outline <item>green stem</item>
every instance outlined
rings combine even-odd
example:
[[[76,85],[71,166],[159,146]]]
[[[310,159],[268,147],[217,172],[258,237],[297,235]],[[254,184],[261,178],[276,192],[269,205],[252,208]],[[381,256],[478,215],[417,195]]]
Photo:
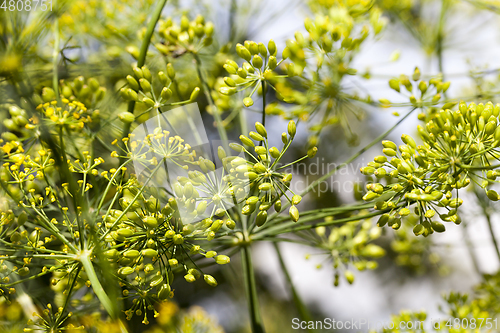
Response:
[[[301,321],[312,321],[313,319],[306,306],[303,302],[296,290],[283,258],[277,242],[274,242],[273,244],[280,263],[280,266],[286,279],[288,285],[291,291],[294,302],[299,313]],[[307,328],[309,332],[315,332],[315,330]]]
[[[461,228],[465,242],[468,251],[475,270],[478,274],[478,275],[482,276],[482,273],[479,264],[475,255],[469,233],[467,229],[468,227],[467,221],[463,220],[465,221],[462,222],[463,228]]]
[[[292,232],[296,232],[304,230],[313,229],[322,226],[328,226],[336,224],[348,222],[352,222],[377,216],[383,214],[389,210],[377,211],[363,215],[357,215],[341,219],[335,220],[304,225],[301,221],[297,222],[285,223],[279,225],[274,228],[270,229],[263,230],[254,234],[251,239],[253,241],[263,240],[268,236],[275,236],[281,234]],[[313,219],[317,219],[316,217]]]
[[[265,127],[266,115],[265,111],[266,107],[266,85],[264,80],[262,80],[261,83],[262,88],[263,102],[262,119],[262,125],[264,125]]]
[[[54,31],[55,37],[53,55],[53,63],[52,61],[53,69],[53,79],[52,81],[53,87],[57,100],[60,101],[60,98],[58,84],[58,60],[60,43],[59,32],[59,21],[56,17],[55,22],[55,28],[54,26],[55,33]]]
[[[242,265],[247,298],[249,310],[252,332],[255,333],[264,333],[265,331],[261,317],[256,286],[255,275],[252,262],[251,253],[251,249],[246,245],[241,247],[241,251]]]
[[[474,188],[474,192],[478,201],[480,205],[487,222],[490,234],[496,253],[499,260],[500,262],[500,250],[498,241],[494,231],[491,219],[491,216],[487,204],[488,206],[489,201],[483,200],[485,199],[484,197],[480,195],[476,188]]]
[[[144,66],[148,50],[151,40],[153,34],[157,24],[161,16],[163,9],[167,2],[167,0],[160,0],[155,8],[150,22],[149,23],[141,45],[140,52],[137,62],[137,67],[141,67]],[[127,123],[123,125],[122,137],[127,137],[130,131],[131,123]],[[130,101],[128,105],[128,112],[134,113],[135,105],[135,101]],[[119,163],[123,163],[123,159],[122,161]]]
[[[227,133],[224,126],[219,110],[216,105],[210,93],[210,89],[206,80],[202,72],[201,61],[197,53],[192,53],[195,60],[197,72],[199,77],[202,84],[204,93],[212,109],[214,118],[216,122],[218,132],[221,139],[223,143],[225,149],[228,149],[228,140]]]
[[[443,42],[444,38],[443,33],[443,29],[445,22],[445,14],[448,6],[447,5],[447,0],[442,0],[442,4],[441,9],[437,32],[436,43],[438,62],[439,70],[443,76],[443,81],[444,79],[443,57]]]
[[[474,170],[488,170],[495,169],[500,167],[500,164],[484,166],[479,166],[465,165],[460,163],[456,163],[457,165],[458,166],[463,169]]]
[[[87,251],[80,256],[80,261],[84,268],[90,282],[93,290],[96,295],[105,309],[111,317],[113,319],[117,319],[119,313],[117,307],[117,302],[111,300],[105,291],[96,273],[90,258],[91,253]]]
[[[82,266],[80,265],[78,265],[74,278],[71,284],[67,294],[66,297],[65,302],[63,306],[63,308],[60,312],[60,314],[57,320],[58,323],[60,323],[64,317],[64,313],[68,305],[71,298],[71,295],[75,285],[78,279],[78,275],[79,275],[82,268]]]

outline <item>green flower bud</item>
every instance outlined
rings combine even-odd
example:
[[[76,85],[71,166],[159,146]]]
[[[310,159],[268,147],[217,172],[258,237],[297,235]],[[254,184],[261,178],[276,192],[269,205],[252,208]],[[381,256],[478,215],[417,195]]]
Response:
[[[370,175],[374,174],[375,170],[375,168],[373,167],[365,166],[367,167],[362,167],[359,171],[365,175]]]
[[[156,218],[152,216],[146,216],[143,221],[146,226],[151,229],[156,228],[158,226],[158,222]]]
[[[228,95],[229,96],[235,94],[237,92],[236,88],[230,87],[221,87],[219,90],[220,93],[224,95]]]
[[[146,104],[145,105],[149,107],[153,107],[155,104],[155,103],[152,99],[148,97],[144,97],[142,101],[142,102]]]
[[[152,249],[148,248],[150,249],[146,249],[142,250],[142,255],[145,257],[149,257],[151,258],[156,257],[158,256],[158,252],[156,250]]]
[[[269,40],[268,45],[268,50],[270,54],[270,55],[275,56],[276,56],[277,52],[277,48],[275,43],[273,39]]]
[[[420,91],[421,91],[422,95],[423,94],[427,91],[428,87],[427,82],[423,81],[421,81],[418,86]]]
[[[384,148],[383,151],[384,154],[388,156],[396,156],[397,154],[396,150],[389,148]]]
[[[391,88],[396,91],[399,92],[400,92],[400,81],[397,79],[391,79],[390,81],[389,79],[389,84],[390,88]]]
[[[217,255],[217,252],[213,251],[208,251],[207,253],[206,251],[205,257],[207,258],[211,258]]]
[[[185,279],[188,283],[192,283],[196,281],[196,277],[195,279],[194,275],[190,274],[186,274],[184,277]]]
[[[282,204],[281,200],[278,199],[274,204],[274,207],[275,211],[279,213],[279,211],[280,213],[282,208]]]
[[[270,155],[274,158],[275,158],[275,159],[279,157],[281,153],[280,152],[276,147],[271,147],[269,150]]]
[[[225,223],[226,227],[232,230],[235,228],[236,224],[234,220],[230,219],[228,219]]]
[[[283,144],[287,144],[288,142],[288,138],[286,133],[284,131],[281,136],[282,142]]]
[[[217,282],[215,278],[210,275],[205,274],[204,277],[204,281],[210,286],[215,287],[217,286]]]
[[[257,68],[261,68],[263,65],[263,60],[259,55],[255,55],[253,58],[252,62],[253,66]]]
[[[111,259],[115,259],[119,256],[119,252],[115,249],[111,249],[109,250],[108,250],[103,253],[106,258]]]
[[[243,103],[245,107],[249,107],[253,105],[254,103],[253,99],[250,97],[246,97],[243,99]]]
[[[170,80],[174,80],[175,76],[175,70],[172,64],[170,63],[168,63],[166,67],[167,73],[167,75]]]
[[[223,224],[223,221],[219,219],[215,221],[211,224],[210,230],[215,232],[219,231]]]
[[[292,119],[288,124],[288,133],[292,139],[293,137],[294,139],[294,137],[296,133],[296,125],[294,121]]]
[[[271,70],[272,70],[276,69],[277,65],[278,65],[277,60],[275,56],[270,56],[268,60],[268,65]]]
[[[264,137],[258,133],[257,133],[253,131],[252,130],[249,134],[249,136],[253,139],[257,141],[264,141]]]
[[[152,76],[150,71],[149,70],[146,66],[142,66],[141,68],[143,75],[146,80],[150,81],[152,80]]]
[[[190,101],[193,102],[198,98],[200,92],[200,88],[199,87],[195,87],[190,96]]]
[[[17,223],[19,226],[23,226],[27,220],[28,218],[27,213],[23,211],[24,212],[21,212],[17,219]]]
[[[137,90],[139,89],[139,84],[136,79],[132,76],[128,74],[126,78],[129,85],[132,89]]]
[[[258,48],[259,52],[263,57],[267,57],[267,50],[265,45],[261,42],[259,43],[258,44]]]
[[[388,222],[390,218],[390,215],[388,214],[382,214],[377,223],[378,228],[379,227],[382,227],[386,225]]]
[[[362,249],[361,254],[364,256],[375,258],[380,258],[384,256],[386,252],[383,248],[377,245],[373,244],[368,244]]]
[[[270,191],[272,187],[272,185],[273,184],[265,182],[267,183],[263,183],[259,185],[259,190],[262,191]]]
[[[432,221],[431,223],[432,227],[433,230],[439,233],[441,233],[445,231],[445,226],[441,223],[436,221]]]
[[[267,138],[267,132],[264,126],[264,125],[259,122],[256,122],[255,125],[255,127],[257,131],[262,137]]]
[[[165,300],[170,297],[171,289],[170,285],[168,284],[163,284],[158,293],[158,298],[161,300]]]
[[[164,87],[161,92],[161,97],[163,101],[165,101],[169,100],[172,96],[173,93],[172,92],[170,88]]]
[[[299,212],[296,206],[292,205],[289,209],[289,215],[293,222],[297,222],[299,219]]]
[[[224,82],[225,82],[227,86],[232,87],[236,87],[236,82],[230,77],[224,77]]]
[[[251,55],[250,51],[244,46],[242,44],[238,43],[236,46],[236,51],[238,55],[239,56],[245,60],[248,61],[250,61],[252,56]]]
[[[347,270],[344,273],[344,275],[346,279],[349,284],[353,284],[355,277],[354,275],[351,271]]]
[[[173,240],[174,244],[183,244],[184,242],[183,236],[180,234],[176,234],[173,236]]]
[[[420,78],[420,71],[418,67],[415,67],[414,73],[413,73],[412,77],[413,81],[418,81]]]
[[[318,148],[317,147],[313,147],[309,149],[307,153],[308,158],[314,158],[314,157],[316,154],[318,150]]]
[[[169,266],[172,267],[176,267],[178,264],[178,260],[174,258],[173,259],[169,259],[168,262]]]
[[[417,224],[413,229],[413,233],[417,236],[422,235],[424,233],[425,229],[423,225],[421,224]]]
[[[231,65],[226,63],[226,64],[223,65],[223,68],[230,74],[237,74],[237,66],[235,67],[231,66]]]
[[[220,265],[222,265],[226,264],[230,262],[230,258],[228,256],[224,255],[217,255],[215,258],[215,262]]]
[[[29,274],[30,272],[30,271],[29,267],[25,267],[27,266],[20,268],[17,272],[19,276],[25,276]]]
[[[134,269],[131,267],[123,267],[118,270],[118,274],[124,276],[129,275],[133,273],[134,273]]]
[[[380,197],[380,194],[374,193],[376,192],[368,191],[363,197],[362,199],[365,201],[370,201],[376,198]]]
[[[253,141],[249,138],[243,135],[239,135],[241,136],[239,138],[242,143],[247,146],[254,147],[255,147],[255,145]]]
[[[42,90],[42,92],[41,96],[44,102],[50,102],[56,99],[56,95],[54,91],[54,90],[48,87],[44,87]]]
[[[139,79],[144,78],[144,75],[141,69],[137,67],[135,67],[132,69],[136,78]]]
[[[292,198],[292,203],[293,205],[297,205],[301,202],[302,198],[300,195],[294,195]]]
[[[495,190],[488,190],[486,193],[488,198],[493,201],[498,201],[500,198],[498,194]]]
[[[140,255],[139,251],[135,250],[128,250],[124,252],[123,255],[125,258],[134,259],[138,258]]]
[[[255,222],[258,227],[259,227],[263,225],[266,222],[268,214],[267,215],[267,211],[263,210],[262,210],[257,214]]]
[[[219,146],[217,152],[219,160],[222,161],[225,157],[226,159],[227,155],[226,152],[222,146]]]
[[[121,228],[117,230],[117,234],[123,237],[128,238],[126,237],[131,237],[134,233],[131,229],[125,228]]]
[[[393,142],[388,140],[384,140],[383,142],[382,140],[382,144],[384,148],[391,148],[389,149],[397,150],[397,145]]]
[[[167,85],[169,80],[167,75],[162,71],[160,71],[159,73],[158,71],[158,76],[161,83],[165,86]]]
[[[374,159],[375,162],[378,163],[382,163],[380,164],[387,162],[387,160],[386,156],[380,155],[378,157],[377,155]]]
[[[214,30],[214,26],[212,22],[208,22],[205,24],[204,31],[204,32],[207,37],[211,37],[213,34]]]

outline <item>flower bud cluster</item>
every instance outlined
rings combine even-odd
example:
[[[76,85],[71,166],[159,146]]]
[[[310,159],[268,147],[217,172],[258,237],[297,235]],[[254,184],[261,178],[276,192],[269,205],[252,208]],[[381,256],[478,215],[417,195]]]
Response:
[[[411,136],[404,134],[401,138],[404,144],[399,146],[390,141],[382,141],[384,155],[378,156],[360,171],[364,174],[374,176],[380,180],[387,179],[387,183],[375,182],[367,184],[367,192],[363,198],[367,201],[376,200],[375,208],[389,212],[382,215],[379,221],[380,226],[388,225],[395,229],[401,227],[401,218],[410,214],[410,205],[416,204],[414,211],[421,219],[414,229],[415,234],[427,236],[434,231],[442,232],[446,229],[443,224],[434,219],[438,216],[442,221],[460,224],[461,220],[458,214],[458,209],[462,204],[463,200],[453,196],[453,193],[469,184],[472,178],[476,183],[479,179],[483,188],[496,181],[497,173],[496,166],[491,164],[490,159],[496,159],[499,153],[498,148],[500,144],[500,129],[497,125],[499,121],[500,105],[495,106],[490,102],[486,104],[480,104],[460,102],[458,109],[454,111],[447,109],[440,111],[423,126],[418,125],[418,133],[424,145],[417,145]],[[495,201],[500,198],[494,190],[488,190],[487,194],[490,199]]]
[[[161,40],[155,43],[154,44],[160,53],[170,56],[170,55],[179,56],[186,52],[193,53],[197,53],[204,47],[211,45],[213,41],[214,27],[213,22],[205,22],[205,18],[201,15],[199,15],[193,20],[191,22],[187,16],[182,16],[179,24],[170,18],[158,21],[158,33]]]
[[[323,227],[319,227],[315,229],[317,237],[315,237],[317,243],[315,246],[322,250],[331,259],[334,272],[334,285],[338,286],[340,282],[340,276],[343,275],[348,283],[352,284],[355,278],[351,269],[354,268],[360,271],[367,269],[376,269],[378,265],[375,259],[385,256],[385,250],[381,247],[373,243],[381,234],[380,229],[372,226],[371,221],[367,220],[353,223],[348,223],[338,227],[337,226],[329,228]],[[325,220],[331,220],[331,217]]]
[[[162,87],[160,91],[155,91],[153,77],[147,66],[133,68],[133,75],[128,75],[126,79],[128,87],[120,88],[120,94],[125,100],[138,102],[143,105],[145,110],[142,115],[152,110],[156,110],[161,113],[160,108],[167,106],[181,105],[196,101],[201,89],[195,86],[188,100],[177,102],[167,102],[173,97],[172,84],[176,74],[173,65],[169,63],[166,67],[166,73],[163,71],[158,72],[157,75]],[[123,123],[131,123],[135,121],[136,117],[131,112],[123,111],[118,116]]]
[[[220,94],[229,96],[248,89],[252,89],[243,100],[244,106],[248,107],[252,106],[254,102],[252,97],[257,90],[262,88],[260,83],[265,82],[272,86],[275,84],[276,80],[284,76],[279,76],[275,71],[278,66],[283,62],[284,58],[278,62],[277,55],[278,51],[275,42],[272,40],[269,41],[267,46],[263,43],[258,43],[246,40],[243,44],[236,44],[236,51],[238,56],[244,60],[240,67],[235,61],[228,59],[223,67],[231,75],[224,78],[224,85],[219,88]]]

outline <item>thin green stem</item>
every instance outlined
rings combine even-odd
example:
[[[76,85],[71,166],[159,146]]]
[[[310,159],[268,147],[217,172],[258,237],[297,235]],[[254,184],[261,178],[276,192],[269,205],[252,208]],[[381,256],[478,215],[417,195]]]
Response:
[[[250,317],[252,332],[255,333],[264,333],[265,331],[263,324],[259,306],[258,297],[255,278],[255,274],[252,262],[251,251],[249,246],[246,245],[241,247],[241,256],[243,272]]]
[[[462,232],[468,252],[475,270],[476,271],[478,275],[482,276],[482,273],[477,259],[473,248],[469,233],[467,229],[468,227],[468,222],[464,220],[462,223],[463,227],[464,228],[461,228]]]
[[[202,84],[204,93],[212,109],[212,111],[216,124],[219,135],[223,143],[225,149],[228,149],[228,138],[227,133],[218,108],[215,103],[210,93],[210,89],[206,80],[203,74],[201,66],[201,61],[197,53],[192,53],[194,58],[198,75],[200,80]]]
[[[485,216],[488,226],[493,245],[497,256],[500,263],[500,252],[499,243],[495,234],[492,223],[490,211],[488,206],[489,202],[479,193],[475,187],[474,188],[474,192],[482,210],[484,216]]]
[[[328,226],[336,224],[348,222],[352,222],[377,216],[383,214],[389,210],[382,210],[369,213],[362,215],[357,215],[341,219],[323,222],[314,223],[305,225],[306,224],[302,224],[302,220],[292,225],[284,223],[277,226],[275,228],[263,230],[252,235],[251,240],[254,241],[262,240],[269,236],[273,237],[277,235],[292,232],[296,232],[304,230],[314,229],[321,226]],[[315,216],[312,220],[318,219]]]
[[[91,253],[89,251],[85,251],[80,257],[80,261],[84,268],[88,278],[91,283],[92,288],[94,292],[101,302],[103,306],[108,313],[112,319],[117,319],[119,314],[116,301],[112,301],[107,294],[100,282],[90,258]]]
[[[139,56],[137,62],[137,67],[141,67],[144,66],[148,50],[151,40],[153,34],[162,12],[168,0],[159,0],[154,10],[153,14],[149,23],[141,45]],[[131,123],[126,123],[123,127],[122,136],[124,137],[128,136],[131,127]],[[135,105],[135,101],[129,101],[127,112],[134,113]],[[123,161],[119,162],[123,164]]]
[[[65,301],[63,307],[57,320],[58,323],[60,323],[64,317],[64,313],[68,305],[71,298],[71,295],[75,285],[78,279],[78,276],[82,268],[82,265],[78,265],[77,269],[76,270],[74,278],[71,283],[70,287],[67,293]]]
[[[53,79],[52,81],[53,89],[55,93],[57,100],[60,101],[58,77],[58,64],[60,43],[59,30],[59,19],[57,18],[55,19],[54,34],[54,38],[55,38],[54,42],[53,59],[52,63],[53,69]]]
[[[302,321],[306,321],[308,322],[313,320],[313,319],[306,306],[303,302],[300,296],[296,290],[288,270],[282,256],[278,243],[274,242],[273,244],[277,255],[279,260],[280,266],[285,277],[288,285],[292,294],[293,299]],[[317,332],[313,329],[308,329],[309,332]]]

